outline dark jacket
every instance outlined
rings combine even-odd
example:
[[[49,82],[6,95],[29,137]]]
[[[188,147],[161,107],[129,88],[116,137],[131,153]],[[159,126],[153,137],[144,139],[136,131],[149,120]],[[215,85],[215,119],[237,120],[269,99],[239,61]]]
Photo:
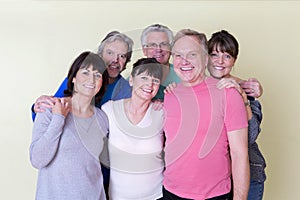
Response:
[[[256,181],[260,182],[264,182],[266,179],[265,169],[266,165],[265,159],[259,149],[258,145],[256,141],[261,130],[260,125],[262,120],[262,116],[261,105],[259,101],[254,99],[253,97],[248,97],[249,101],[250,99],[250,104],[252,112],[252,117],[248,122],[249,126],[248,127],[248,146],[250,165],[250,179]]]

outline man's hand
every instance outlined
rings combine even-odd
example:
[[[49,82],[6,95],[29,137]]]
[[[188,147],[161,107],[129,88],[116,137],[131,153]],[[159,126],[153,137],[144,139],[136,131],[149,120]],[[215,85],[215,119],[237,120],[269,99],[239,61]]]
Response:
[[[33,107],[35,113],[41,112],[45,112],[45,109],[44,111],[43,107],[46,108],[52,108],[54,105],[55,101],[55,97],[51,96],[43,95],[39,97],[36,101],[34,105],[34,109]]]

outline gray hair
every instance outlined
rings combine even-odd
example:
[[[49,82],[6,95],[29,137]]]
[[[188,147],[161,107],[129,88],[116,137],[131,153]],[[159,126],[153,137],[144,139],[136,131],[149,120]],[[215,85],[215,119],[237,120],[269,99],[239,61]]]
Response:
[[[173,42],[173,37],[174,39],[173,33],[168,27],[160,24],[154,24],[152,25],[151,25],[147,27],[142,31],[141,38],[140,37],[142,46],[148,45],[145,43],[147,43],[146,38],[148,33],[153,32],[163,32],[167,34],[169,41],[170,46]]]
[[[126,63],[130,62],[132,54],[132,50],[133,46],[134,43],[132,39],[126,35],[117,31],[113,31],[109,33],[108,33],[104,39],[101,42],[98,48],[98,52],[96,53],[101,56],[103,52],[105,46],[109,43],[111,43],[117,40],[121,41],[127,44],[128,48]]]
[[[190,29],[183,29],[179,31],[175,36],[173,46],[175,42],[181,38],[185,36],[195,36],[193,37],[197,38],[198,42],[199,42],[203,49],[206,54],[208,53],[208,48],[206,35],[203,33],[201,33],[197,31]]]

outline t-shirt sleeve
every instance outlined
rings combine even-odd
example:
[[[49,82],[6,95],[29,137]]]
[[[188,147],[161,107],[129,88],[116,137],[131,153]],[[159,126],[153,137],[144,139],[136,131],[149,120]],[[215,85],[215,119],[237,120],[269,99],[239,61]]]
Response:
[[[245,106],[243,100],[241,96],[235,88],[229,88],[227,89],[226,90],[226,95],[225,114],[225,123],[227,130],[228,131],[232,131],[237,130],[248,127],[247,114]]]

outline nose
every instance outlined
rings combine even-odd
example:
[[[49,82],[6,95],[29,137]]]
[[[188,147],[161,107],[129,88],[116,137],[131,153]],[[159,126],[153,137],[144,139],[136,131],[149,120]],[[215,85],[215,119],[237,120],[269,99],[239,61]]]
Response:
[[[159,45],[155,48],[155,52],[162,52],[162,49],[160,45]]]
[[[182,65],[186,65],[190,64],[190,63],[187,58],[188,57],[182,57],[181,62]]]
[[[96,74],[91,73],[88,78],[91,83],[94,83],[96,78],[95,75]]]
[[[223,57],[224,56],[219,56],[217,60],[218,63],[222,64],[224,62]]]
[[[152,79],[148,79],[146,82],[146,85],[151,86],[153,85],[153,80]]]
[[[119,55],[115,54],[113,58],[114,63],[115,62],[118,62],[119,60]]]

